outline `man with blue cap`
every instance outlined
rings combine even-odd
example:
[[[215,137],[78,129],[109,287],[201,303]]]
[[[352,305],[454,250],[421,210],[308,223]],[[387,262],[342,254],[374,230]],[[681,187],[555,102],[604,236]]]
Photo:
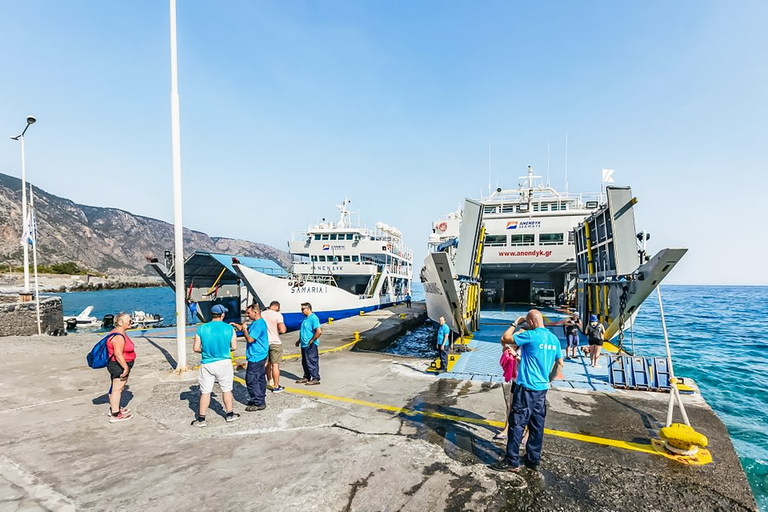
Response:
[[[221,388],[226,416],[226,422],[236,421],[240,415],[233,412],[233,385],[234,373],[230,353],[237,349],[237,340],[234,328],[223,320],[227,309],[222,305],[218,304],[211,307],[211,321],[197,328],[193,347],[193,351],[201,354],[201,363],[198,380],[201,394],[200,399],[198,416],[190,425],[197,427],[206,427],[206,414],[209,406],[214,383],[218,382]]]

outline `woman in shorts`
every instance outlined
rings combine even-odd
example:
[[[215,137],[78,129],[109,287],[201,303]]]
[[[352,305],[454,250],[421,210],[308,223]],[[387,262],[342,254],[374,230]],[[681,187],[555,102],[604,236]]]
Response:
[[[592,367],[600,368],[599,360],[604,340],[605,330],[604,326],[599,322],[596,315],[590,315],[590,323],[585,330],[588,340]]]
[[[125,332],[131,326],[131,318],[128,313],[122,312],[115,317],[115,328],[110,332],[110,337],[107,341],[107,349],[109,358],[107,366],[111,381],[111,386],[109,394],[110,412],[110,422],[118,422],[132,419],[132,413],[126,408],[120,408],[121,397],[131,370],[134,364],[136,356],[134,344]]]

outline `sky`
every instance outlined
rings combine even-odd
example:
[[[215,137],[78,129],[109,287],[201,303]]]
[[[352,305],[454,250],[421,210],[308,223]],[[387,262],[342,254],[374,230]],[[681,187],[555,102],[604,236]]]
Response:
[[[671,246],[690,249],[666,281],[675,284],[768,284],[766,211],[763,206],[768,166],[768,3],[757,1],[559,1],[244,1],[212,2],[178,0],[177,11],[184,226],[210,234],[262,242],[287,250],[287,239],[322,218],[337,218],[336,206],[346,197],[364,225],[381,221],[400,229],[414,253],[416,271],[421,266],[432,221],[456,208],[463,197],[477,198],[491,187],[515,188],[529,165],[563,190],[566,167],[569,192],[599,191],[602,168],[614,169],[616,185],[630,185],[639,200],[635,210],[637,228],[650,232],[649,253]],[[27,179],[42,189],[82,204],[110,207],[173,222],[169,3],[156,1],[3,1],[0,35],[0,134],[18,135],[31,114],[39,120],[26,133]],[[0,142],[0,172],[21,177],[19,142]]]

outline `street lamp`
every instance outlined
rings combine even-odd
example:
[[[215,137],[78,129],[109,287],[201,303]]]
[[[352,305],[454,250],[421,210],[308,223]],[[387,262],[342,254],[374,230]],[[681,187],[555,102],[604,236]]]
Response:
[[[26,232],[27,214],[26,181],[25,160],[24,135],[29,127],[36,122],[35,116],[28,116],[26,120],[27,124],[21,134],[16,136],[9,137],[14,140],[20,140],[21,144],[22,185],[22,220],[23,232]],[[27,240],[23,240],[24,276],[24,292],[30,292],[29,271],[29,263],[28,244]]]

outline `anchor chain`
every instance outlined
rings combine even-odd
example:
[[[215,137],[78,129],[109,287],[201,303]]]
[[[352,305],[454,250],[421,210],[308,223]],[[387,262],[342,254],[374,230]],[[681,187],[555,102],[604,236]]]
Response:
[[[622,351],[624,339],[625,319],[624,315],[627,303],[628,288],[625,285],[622,289],[622,293],[620,297],[619,326],[618,353]]]

